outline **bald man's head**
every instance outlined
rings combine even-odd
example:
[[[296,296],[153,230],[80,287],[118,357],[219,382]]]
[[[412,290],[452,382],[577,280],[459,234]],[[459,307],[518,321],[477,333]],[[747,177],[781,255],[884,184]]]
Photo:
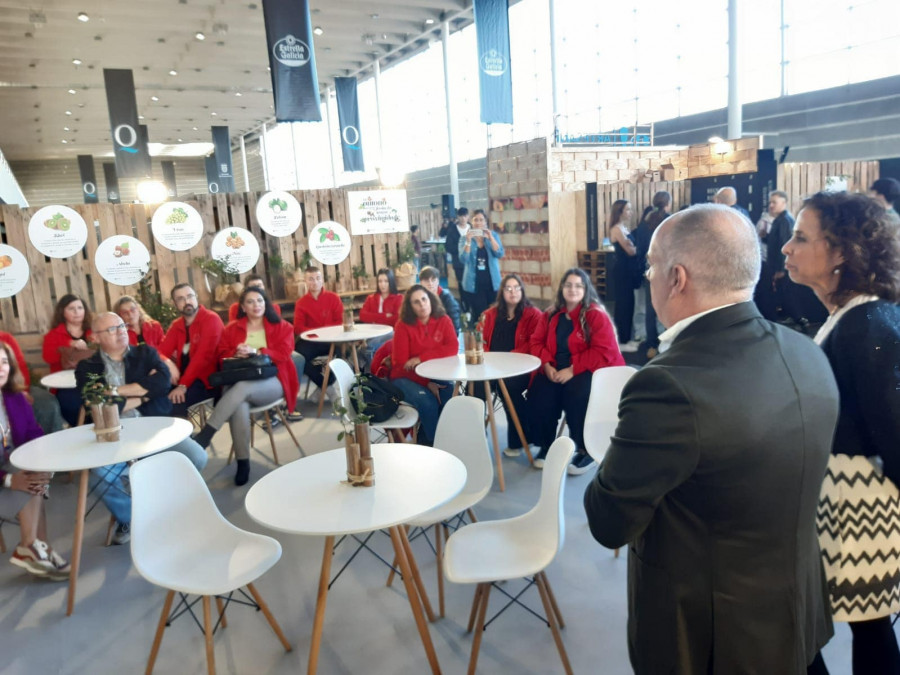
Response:
[[[734,206],[737,202],[737,197],[736,190],[732,187],[723,187],[717,191],[714,197],[714,203],[721,204],[727,206]]]

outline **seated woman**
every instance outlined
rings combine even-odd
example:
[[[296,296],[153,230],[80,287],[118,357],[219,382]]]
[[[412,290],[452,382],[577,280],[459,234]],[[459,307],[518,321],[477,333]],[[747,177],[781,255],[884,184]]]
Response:
[[[499,259],[503,258],[505,253],[498,233],[494,232],[489,229],[485,212],[479,209],[474,211],[472,226],[460,241],[459,260],[464,266],[462,289],[468,296],[471,314],[475,317],[479,316],[493,301],[499,291],[501,278],[500,274]]]
[[[502,280],[496,303],[486,310],[483,315],[484,351],[530,353],[530,339],[542,317],[540,310],[533,306],[525,295],[523,282],[517,274],[508,274]],[[524,392],[527,388],[531,375],[526,374],[518,376],[506,378],[504,382],[527,439],[529,435],[528,416],[525,412]],[[507,432],[507,448],[503,451],[507,456],[514,457],[521,453],[522,443],[507,408],[508,427]],[[483,392],[483,384],[478,388]],[[507,406],[505,399],[502,403]]]
[[[164,331],[160,323],[150,317],[139,302],[131,296],[125,294],[115,303],[114,312],[120,316],[127,326],[128,337],[130,345],[146,344],[157,349],[164,338]],[[160,354],[161,359],[169,369],[173,386],[177,384],[181,376],[180,372],[174,362]]]
[[[251,422],[248,408],[269,404],[281,398],[285,399],[289,411],[293,413],[299,389],[299,382],[291,356],[294,345],[292,325],[279,318],[264,292],[252,287],[244,290],[240,296],[238,318],[226,326],[218,350],[219,359],[235,357],[243,358],[256,354],[267,354],[277,369],[277,375],[266,379],[239,382],[225,389],[206,424],[194,438],[202,447],[208,447],[215,433],[228,421],[237,464],[235,484],[239,486],[246,484],[249,478],[250,464],[249,459]]]
[[[396,324],[404,296],[398,292],[393,270],[386,268],[378,269],[376,277],[377,291],[368,297],[360,311],[360,321],[364,323],[380,324],[392,327]],[[368,339],[365,351],[367,361],[371,364],[375,351],[390,338],[390,334],[383,337]]]
[[[418,437],[420,445],[432,445],[441,408],[451,396],[453,390],[447,383],[426,380],[415,373],[415,366],[426,361],[458,354],[459,345],[456,332],[440,301],[420,284],[415,284],[407,291],[400,312],[400,318],[395,327],[392,352],[390,378],[404,393],[404,401],[417,409],[421,420],[421,432]]]
[[[569,434],[577,448],[568,470],[574,476],[589,470],[593,461],[584,448],[583,432],[593,372],[602,367],[624,365],[613,326],[585,272],[573,267],[566,272],[560,282],[555,303],[543,316],[531,338],[531,352],[542,360],[542,367],[535,375],[528,394],[528,405],[533,434],[541,449],[535,459],[535,467],[541,468],[549,448],[554,439],[560,412],[565,412]]]
[[[51,373],[67,369],[74,369],[79,361],[90,356],[92,352],[88,344],[91,340],[91,313],[83,299],[75,295],[66,294],[57,303],[52,321],[53,328],[44,336],[42,354],[43,360],[49,365]],[[53,392],[57,397],[64,420],[72,427],[77,424],[81,403],[80,393],[73,389],[59,389]]]
[[[15,472],[9,462],[10,454],[19,446],[44,434],[35,419],[31,406],[23,394],[24,386],[13,351],[6,343],[0,342],[0,425],[0,517],[6,520],[18,520],[20,527],[20,540],[10,562],[34,575],[54,580],[65,580],[69,578],[70,565],[48,544],[48,539],[44,498],[51,477],[50,473],[21,471]]]

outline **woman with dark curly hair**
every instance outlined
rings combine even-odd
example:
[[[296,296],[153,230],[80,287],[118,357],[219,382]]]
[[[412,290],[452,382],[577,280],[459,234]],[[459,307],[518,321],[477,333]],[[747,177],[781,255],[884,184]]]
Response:
[[[43,341],[42,358],[48,364],[51,373],[75,368],[78,362],[91,355],[91,330],[92,314],[86,302],[79,296],[72,294],[66,294],[57,302],[51,324],[53,328],[45,334]],[[57,397],[63,418],[71,426],[76,426],[82,404],[80,393],[75,389],[60,389],[53,392]]]
[[[819,508],[819,533],[834,620],[849,622],[853,635],[853,673],[900,673],[900,652],[891,624],[891,614],[900,610],[900,429],[900,269],[900,244],[883,206],[862,194],[820,192],[805,200],[790,240],[783,246],[787,271],[794,282],[810,287],[831,314],[815,337],[830,361],[840,391],[841,409]],[[810,672],[828,673],[820,654]]]

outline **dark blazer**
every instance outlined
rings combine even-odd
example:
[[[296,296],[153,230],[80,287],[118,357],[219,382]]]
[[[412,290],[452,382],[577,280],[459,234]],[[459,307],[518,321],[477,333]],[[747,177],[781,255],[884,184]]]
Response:
[[[439,287],[439,294],[438,296],[457,333],[460,331],[460,307],[458,302],[452,294],[442,287]]]
[[[172,411],[172,404],[167,395],[170,387],[170,373],[166,365],[162,362],[156,349],[146,345],[131,346],[124,357],[125,365],[125,380],[127,384],[137,383],[147,390],[144,401],[137,409],[141,416],[166,416]],[[105,375],[105,366],[99,350],[95,354],[79,363],[75,371],[77,391],[81,392],[89,373]],[[124,406],[124,400],[119,402],[120,411]]]
[[[767,252],[767,263],[773,272],[785,271],[785,257],[781,250],[785,244],[792,236],[794,225],[794,217],[786,210],[774,219],[769,232],[766,238]]]
[[[751,301],[714,311],[689,325],[671,346],[633,376],[622,393],[617,427],[604,462],[586,491],[584,501],[592,535],[609,548],[629,544],[628,596],[629,600],[628,638],[631,662],[637,674],[800,674],[832,634],[816,532],[816,510],[838,412],[838,391],[824,355],[809,338],[763,319]]]

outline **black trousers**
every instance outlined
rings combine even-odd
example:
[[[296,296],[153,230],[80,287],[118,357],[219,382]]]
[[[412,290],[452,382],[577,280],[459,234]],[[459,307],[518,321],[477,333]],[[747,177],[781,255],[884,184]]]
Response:
[[[324,380],[321,367],[313,365],[312,361],[321,356],[327,356],[330,350],[330,345],[326,343],[309,342],[298,338],[295,345],[295,350],[304,357],[305,361],[303,370],[307,377],[321,389],[323,385]],[[329,370],[329,384],[334,383],[334,375]]]
[[[651,293],[649,283],[646,279],[642,284],[642,290],[645,294],[645,331],[646,335],[645,344],[649,347],[657,348],[659,345],[659,338],[657,322],[658,318],[655,310],[652,304]]]
[[[561,413],[565,412],[570,437],[579,451],[584,450],[584,426],[593,373],[587,371],[576,376],[564,384],[552,383],[541,371],[536,375],[534,381],[528,391],[528,403],[527,410],[533,436],[532,443],[539,444],[542,449],[548,449],[555,439],[558,421]]]
[[[531,429],[529,423],[529,413],[527,407],[527,401],[523,398],[523,394],[527,388],[530,378],[530,374],[527,374],[503,379],[527,440],[531,443],[535,441],[531,436]],[[500,390],[499,382],[495,381],[491,384],[492,392],[498,395],[506,412],[508,422],[507,431],[507,447],[511,449],[522,449],[522,443],[511,417],[508,405]],[[483,382],[476,382],[474,389],[475,395],[482,400],[486,400],[486,392]]]
[[[854,675],[866,675],[878,673],[880,675],[900,675],[900,653],[890,616],[873,620],[848,623],[853,635],[852,650],[852,667]],[[807,670],[808,675],[829,675],[820,652]]]
[[[759,310],[763,317],[770,321],[777,321],[778,315],[777,316],[778,299],[772,285],[773,283],[773,271],[766,261],[762,265],[759,280],[755,288],[753,298]]]
[[[208,398],[213,398],[217,402],[221,395],[221,388],[207,388],[200,379],[197,379],[186,389],[184,402],[179,404],[173,404],[171,416],[188,419],[188,408]]]
[[[633,320],[635,305],[634,289],[630,277],[621,277],[617,276],[615,280],[614,293],[614,313],[613,317],[619,343],[624,344],[631,341]]]
[[[476,284],[475,292],[468,294],[469,305],[473,318],[480,317],[483,312],[496,300],[496,291],[488,284],[480,286]]]

